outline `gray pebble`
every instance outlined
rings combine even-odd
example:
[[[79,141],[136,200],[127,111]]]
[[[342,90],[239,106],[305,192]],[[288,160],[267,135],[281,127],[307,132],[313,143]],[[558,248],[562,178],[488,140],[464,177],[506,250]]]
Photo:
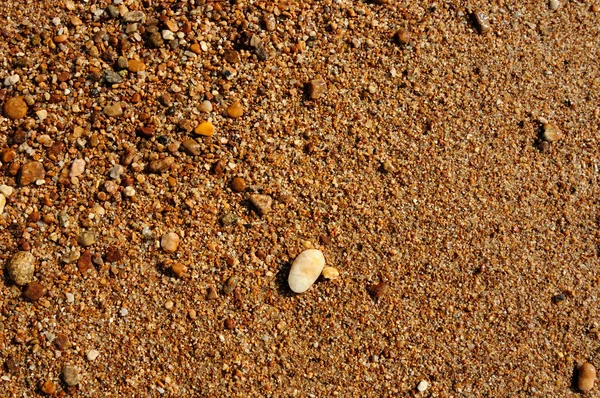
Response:
[[[74,367],[70,365],[65,365],[62,369],[61,375],[64,382],[69,386],[75,386],[79,384],[80,380],[80,376],[78,370]]]

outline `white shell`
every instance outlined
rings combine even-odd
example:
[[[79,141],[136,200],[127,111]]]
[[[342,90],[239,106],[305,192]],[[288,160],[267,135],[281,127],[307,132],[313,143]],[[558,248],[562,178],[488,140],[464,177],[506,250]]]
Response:
[[[320,250],[314,249],[310,249],[302,252],[294,261],[290,270],[288,279],[288,283],[292,291],[296,293],[301,293],[309,289],[312,284],[317,280],[323,269],[325,264],[325,259],[323,254]]]

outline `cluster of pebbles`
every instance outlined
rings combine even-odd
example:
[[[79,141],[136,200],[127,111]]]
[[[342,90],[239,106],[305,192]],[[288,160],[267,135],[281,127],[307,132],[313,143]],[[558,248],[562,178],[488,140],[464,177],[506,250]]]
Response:
[[[600,6],[593,1],[503,1],[474,6],[457,2],[196,0],[5,1],[0,12],[0,265],[0,386],[3,396],[384,396],[557,396],[594,392],[600,334],[599,164],[600,74],[596,48],[600,48]]]

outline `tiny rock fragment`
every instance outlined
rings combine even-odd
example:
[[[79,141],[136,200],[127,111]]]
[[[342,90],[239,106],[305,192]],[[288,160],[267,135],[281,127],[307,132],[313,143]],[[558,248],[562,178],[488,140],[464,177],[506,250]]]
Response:
[[[231,189],[235,192],[240,193],[238,192],[243,192],[246,188],[246,183],[244,179],[240,177],[236,177],[232,180],[231,185]]]
[[[233,118],[237,118],[242,116],[243,114],[243,109],[241,103],[238,101],[234,101],[227,109],[227,113],[229,117]]]
[[[123,111],[120,103],[114,103],[109,105],[108,105],[103,109],[104,114],[110,117],[119,117],[123,115]]]
[[[93,245],[96,241],[96,237],[94,232],[90,231],[84,231],[78,236],[78,241],[81,246],[86,247]]]
[[[118,262],[122,260],[123,256],[121,252],[118,248],[114,246],[110,246],[107,250],[105,257],[105,261],[113,263],[114,262]]]
[[[120,83],[124,80],[123,79],[120,74],[111,70],[105,70],[104,73],[104,80],[109,84],[116,84]]]
[[[201,153],[201,147],[199,143],[195,140],[192,138],[188,138],[182,142],[182,145],[186,152],[191,155],[196,156],[200,155]]]
[[[175,160],[173,157],[166,157],[168,158],[158,159],[151,162],[150,163],[148,167],[150,172],[155,173],[161,173],[170,169],[173,164],[174,164]]]
[[[179,243],[180,238],[177,234],[173,232],[170,232],[163,235],[160,243],[163,250],[168,253],[173,253],[177,250]]]
[[[98,350],[93,349],[87,352],[86,357],[88,361],[93,361],[99,357],[100,353]]]
[[[7,199],[8,198],[13,194],[14,190],[14,188],[10,186],[3,184],[1,185],[0,186],[0,194],[4,195]]]
[[[31,282],[35,269],[35,258],[29,251],[20,251],[15,254],[7,264],[7,269],[9,277],[16,285],[23,286]]]
[[[26,186],[31,184],[39,180],[43,180],[45,177],[45,171],[44,167],[41,163],[37,161],[33,161],[25,164],[20,168],[19,173],[19,185]]]
[[[322,274],[325,279],[332,280],[337,279],[339,276],[339,272],[336,268],[332,267],[325,267],[322,272]]]
[[[220,222],[221,222],[223,226],[227,226],[235,224],[237,221],[237,217],[232,213],[228,213],[221,217]]]
[[[481,34],[484,34],[490,31],[491,27],[489,21],[489,16],[484,12],[480,10],[476,11],[475,11],[473,15],[478,29]]]
[[[146,67],[145,63],[139,60],[132,59],[127,62],[127,69],[131,72],[135,73],[138,72],[143,71],[147,68]]]
[[[86,161],[82,159],[77,159],[73,161],[69,175],[71,178],[80,176],[84,173],[86,165]]]
[[[554,11],[558,9],[560,4],[558,0],[549,0],[549,8]]]
[[[212,165],[211,169],[212,173],[218,177],[222,177],[226,170],[226,162],[222,159],[220,159]]]
[[[228,295],[232,293],[235,289],[239,282],[239,278],[237,276],[233,275],[234,276],[229,277],[226,282],[223,288],[223,292]]]
[[[212,103],[210,101],[206,100],[205,100],[198,106],[198,110],[201,112],[208,113],[212,111],[213,109]]]
[[[210,287],[209,288],[207,294],[207,299],[210,300],[214,300],[218,298],[218,294],[216,289],[212,286]]]
[[[47,290],[46,290],[45,286],[38,282],[35,281],[28,283],[22,295],[27,299],[33,302],[37,301],[46,294]]]
[[[187,267],[183,264],[179,263],[175,263],[171,268],[171,270],[176,276],[180,278],[184,276],[185,275],[187,271]]]
[[[251,203],[256,210],[259,215],[263,216],[267,214],[271,211],[272,200],[271,196],[259,194],[254,194],[249,197]]]
[[[65,350],[70,348],[71,347],[71,343],[67,335],[61,333],[57,335],[53,342],[58,349],[61,350]]]
[[[50,396],[56,394],[58,388],[56,384],[50,380],[46,380],[42,385],[40,389],[46,395]]]
[[[429,383],[427,381],[423,380],[419,382],[417,386],[417,390],[420,392],[424,392],[429,387]]]
[[[210,137],[215,133],[215,129],[213,124],[209,121],[205,121],[196,127],[194,131],[197,134],[203,136]]]
[[[556,124],[552,123],[544,123],[542,127],[543,129],[543,133],[542,137],[544,141],[552,143],[562,139],[562,135],[563,136],[561,131]]]
[[[394,34],[394,39],[398,45],[406,45],[410,43],[410,33],[407,28],[403,28],[399,30]]]
[[[316,99],[322,96],[327,90],[327,83],[322,78],[318,77],[309,82],[308,87],[308,94],[311,99]]]
[[[288,283],[291,290],[296,293],[303,293],[311,287],[321,274],[324,268],[325,260],[323,253],[319,250],[315,249],[309,249],[304,251],[296,258],[292,264],[288,278]]]
[[[123,15],[123,21],[128,23],[135,22],[139,22],[144,20],[146,16],[144,12],[140,11],[130,11]]]
[[[229,318],[225,320],[225,328],[229,330],[231,330],[235,328],[236,324],[235,320],[231,318]]]
[[[371,285],[368,290],[371,295],[375,298],[381,298],[386,294],[388,290],[388,286],[387,283],[383,282],[379,282],[379,283]]]
[[[0,213],[1,215],[4,211],[6,203],[6,197],[2,194],[0,192]]]
[[[577,388],[582,392],[587,392],[593,389],[596,379],[596,368],[590,363],[585,362],[578,369]]]
[[[27,104],[23,96],[16,96],[18,97],[13,97],[9,99],[4,103],[3,110],[4,116],[10,119],[15,120],[24,118],[27,114],[28,108]]]
[[[61,375],[61,376],[64,382],[69,386],[75,386],[79,384],[80,380],[80,378],[78,370],[74,367],[70,365],[66,365],[62,368]]]
[[[393,165],[389,159],[387,159],[383,162],[382,166],[383,170],[388,173],[391,173],[395,171],[395,169]]]
[[[62,35],[58,35],[53,38],[53,41],[58,44],[66,42],[68,39],[68,35],[64,34],[60,34]]]

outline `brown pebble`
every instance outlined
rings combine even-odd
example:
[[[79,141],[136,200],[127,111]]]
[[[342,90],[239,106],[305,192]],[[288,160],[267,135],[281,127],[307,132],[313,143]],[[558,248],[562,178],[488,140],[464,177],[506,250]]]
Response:
[[[68,39],[68,35],[64,34],[62,34],[54,37],[53,40],[57,44],[66,42]]]
[[[161,173],[167,170],[175,163],[175,159],[171,157],[166,157],[168,158],[159,159],[152,161],[149,165],[149,171],[153,173]]]
[[[226,329],[231,330],[235,328],[236,324],[235,320],[231,318],[229,318],[225,320],[225,325]]]
[[[33,302],[37,301],[46,294],[47,290],[44,285],[38,282],[35,281],[28,283],[22,295],[27,299]]]
[[[381,282],[374,284],[369,287],[369,293],[375,298],[380,298],[387,294],[388,288],[388,284],[384,282]]]
[[[146,138],[150,138],[154,136],[155,132],[155,127],[153,126],[142,126],[138,131],[138,133],[141,137]]]
[[[259,215],[263,216],[267,214],[271,211],[272,201],[271,196],[258,194],[254,194],[249,197],[251,203],[256,210]]]
[[[398,45],[406,45],[410,43],[410,33],[407,28],[403,28],[399,30],[394,34],[394,39]]]
[[[23,96],[16,96],[18,97],[13,97],[7,100],[4,104],[3,108],[4,116],[10,119],[15,120],[24,118],[27,114],[28,108],[27,104]]]
[[[178,277],[180,278],[184,276],[185,275],[187,271],[187,267],[183,264],[179,263],[175,263],[171,268],[172,272]]]
[[[106,262],[118,262],[122,260],[123,256],[121,252],[118,248],[114,246],[110,246],[107,250],[105,257]]]
[[[92,256],[90,250],[86,249],[81,255],[79,259],[77,261],[77,267],[79,271],[83,274],[90,270],[94,269],[93,265],[92,264]]]
[[[552,143],[562,139],[562,135],[563,136],[561,131],[556,124],[552,123],[544,123],[542,127],[543,129],[543,133],[542,137],[544,141]]]
[[[201,154],[201,147],[199,143],[195,140],[192,138],[188,138],[182,142],[183,147],[188,154],[195,156],[197,156]]]
[[[202,53],[202,51],[200,45],[197,43],[195,43],[190,46],[190,50],[194,53],[198,55]]]
[[[68,337],[64,334],[58,334],[54,340],[53,342],[58,349],[61,350],[66,350],[70,348],[71,347],[71,343]]]
[[[45,171],[44,167],[41,162],[35,161],[24,164],[20,169],[19,172],[19,178],[18,178],[20,186],[25,186],[29,185],[38,180],[43,180],[45,177]]]
[[[214,300],[218,298],[218,294],[216,289],[212,286],[208,288],[207,297],[208,300]]]
[[[308,94],[311,99],[316,99],[322,96],[327,90],[327,83],[320,77],[318,77],[309,82],[308,87]]]
[[[590,363],[584,363],[579,367],[578,372],[577,386],[579,390],[583,392],[587,392],[593,389],[596,379],[596,368]]]
[[[10,163],[14,161],[17,155],[16,151],[14,149],[10,148],[5,148],[2,152],[2,156],[1,158],[3,163]]]
[[[212,173],[219,177],[223,176],[224,173],[226,169],[226,164],[225,160],[221,159],[219,160],[213,164],[212,169]]]
[[[57,391],[58,387],[55,383],[49,380],[47,380],[41,385],[41,390],[44,394],[49,395],[54,395]]]
[[[235,289],[239,282],[239,278],[237,276],[233,275],[234,276],[229,277],[226,282],[223,288],[223,292],[227,295],[231,294]]]
[[[227,113],[229,117],[233,118],[237,118],[242,116],[243,114],[243,109],[241,103],[238,101],[234,101],[227,109]]]
[[[145,63],[139,60],[137,60],[133,59],[128,61],[127,65],[127,69],[131,72],[135,73],[138,72],[143,71],[147,68],[146,67]]]
[[[232,180],[231,185],[231,189],[235,192],[240,193],[238,192],[243,192],[246,188],[246,183],[244,179],[240,177],[236,177]]]

